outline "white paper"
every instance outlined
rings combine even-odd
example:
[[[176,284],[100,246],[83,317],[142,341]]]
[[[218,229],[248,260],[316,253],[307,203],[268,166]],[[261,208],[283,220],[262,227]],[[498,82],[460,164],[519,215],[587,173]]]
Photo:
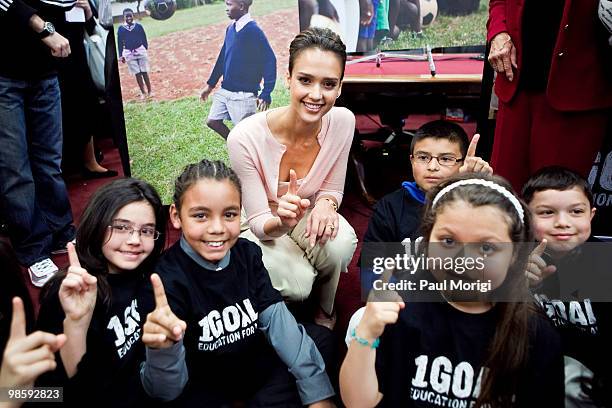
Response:
[[[71,9],[70,10],[65,12],[65,17],[67,22],[85,22],[85,13],[84,9],[75,6]]]

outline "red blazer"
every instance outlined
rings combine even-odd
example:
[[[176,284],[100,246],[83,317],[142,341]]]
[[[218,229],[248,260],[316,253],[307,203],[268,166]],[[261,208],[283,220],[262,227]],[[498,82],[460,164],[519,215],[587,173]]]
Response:
[[[607,37],[597,16],[598,0],[566,0],[551,65],[546,93],[550,106],[561,111],[581,111],[608,108],[612,107],[612,49],[607,42]],[[522,58],[522,18],[525,1],[543,1],[541,0],[490,0],[487,27],[487,40],[489,41],[500,32],[508,32],[517,50],[517,68],[513,81],[509,82],[504,75],[497,75],[495,91],[500,100],[507,103],[514,97],[521,74]]]

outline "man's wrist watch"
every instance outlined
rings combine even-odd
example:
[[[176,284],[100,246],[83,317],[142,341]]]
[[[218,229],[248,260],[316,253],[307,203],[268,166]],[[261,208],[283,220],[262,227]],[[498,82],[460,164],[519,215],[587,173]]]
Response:
[[[40,39],[43,39],[55,33],[55,29],[54,25],[50,22],[46,21],[48,22],[45,22],[42,31],[38,34]]]

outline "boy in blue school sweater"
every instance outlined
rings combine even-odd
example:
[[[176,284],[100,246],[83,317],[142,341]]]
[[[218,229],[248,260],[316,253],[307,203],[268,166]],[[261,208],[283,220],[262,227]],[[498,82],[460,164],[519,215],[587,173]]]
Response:
[[[223,77],[221,88],[215,92],[207,123],[209,127],[226,139],[229,133],[229,129],[222,121],[231,120],[234,125],[257,111],[267,110],[271,102],[271,93],[274,88],[276,80],[276,57],[265,35],[249,14],[249,8],[252,4],[252,0],[226,0],[226,12],[229,18],[235,21],[227,27],[224,43],[212,72],[201,95],[201,100],[205,102],[222,75]],[[262,77],[264,81],[263,90],[259,94]]]
[[[130,74],[134,75],[136,79],[141,93],[140,98],[144,99],[152,96],[151,85],[148,73],[150,69],[148,55],[148,42],[143,26],[134,21],[133,9],[127,8],[123,10],[124,24],[119,26],[117,35],[120,60],[123,63],[127,63]],[[145,91],[145,83],[146,85],[146,94]]]

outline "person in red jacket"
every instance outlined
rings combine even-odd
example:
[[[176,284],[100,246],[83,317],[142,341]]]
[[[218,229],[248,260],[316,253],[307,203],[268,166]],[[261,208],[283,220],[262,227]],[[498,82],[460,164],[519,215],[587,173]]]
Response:
[[[499,98],[499,109],[491,162],[497,173],[508,179],[516,189],[520,189],[529,176],[542,167],[561,164],[587,177],[597,151],[601,146],[612,112],[612,48],[608,45],[606,33],[597,16],[598,0],[554,0],[545,2],[534,0],[513,1],[490,0],[487,40],[491,43],[489,61],[497,74],[495,92]]]

